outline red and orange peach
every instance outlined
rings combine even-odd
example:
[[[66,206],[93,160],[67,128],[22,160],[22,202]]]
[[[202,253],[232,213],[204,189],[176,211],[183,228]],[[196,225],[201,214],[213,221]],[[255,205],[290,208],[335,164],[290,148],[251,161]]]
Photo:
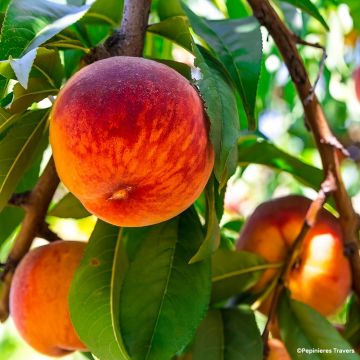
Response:
[[[48,356],[62,356],[76,350],[86,351],[86,347],[77,336],[70,319],[68,297],[71,281],[83,255],[86,243],[73,241],[57,241],[50,244],[33,249],[21,261],[14,274],[10,295],[10,312],[13,320],[20,334],[34,349]]]
[[[291,360],[291,358],[285,346],[282,341],[279,340],[274,338],[270,338],[268,341],[269,351],[269,353],[266,359],[267,360]]]
[[[359,102],[360,102],[360,66],[358,66],[355,70],[353,74],[353,78],[355,87],[355,94]]]
[[[287,280],[287,286],[290,290],[293,298],[308,304],[324,315],[329,315],[335,312],[344,302],[350,291],[351,283],[351,275],[349,262],[344,253],[341,230],[337,220],[328,210],[322,209],[318,215],[315,225],[310,229],[305,238],[299,259],[299,264],[291,272]],[[240,235],[237,248],[255,253],[265,258],[268,262],[277,263],[283,262],[293,242],[299,233],[312,200],[299,196],[288,196],[269,201],[260,205],[250,217]],[[262,290],[274,277],[278,270],[268,269],[263,275],[252,290],[257,292]]]
[[[202,102],[197,92],[190,82],[174,70],[160,63],[142,58],[122,57],[112,57],[87,66],[72,77],[59,94],[51,115],[50,126],[50,140],[57,171],[62,181],[89,211],[105,221],[122,226],[143,226],[161,222],[177,215],[191,205],[202,192],[212,171],[214,160],[214,152],[208,136],[208,124],[204,112]]]

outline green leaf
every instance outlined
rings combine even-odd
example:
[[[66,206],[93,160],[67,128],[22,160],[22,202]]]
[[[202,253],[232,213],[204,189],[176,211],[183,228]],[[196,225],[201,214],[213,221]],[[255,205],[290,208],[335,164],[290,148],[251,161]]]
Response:
[[[74,50],[70,49],[63,52],[64,58],[64,66],[65,76],[67,79],[71,77],[79,68],[80,61],[83,56],[83,52],[79,50]]]
[[[22,0],[12,0],[7,10],[1,34],[0,49],[0,60],[6,60],[11,56],[15,58],[21,57],[30,51],[35,49],[60,32],[77,21],[87,12],[92,3],[79,7],[57,3],[47,0],[38,0],[34,1]]]
[[[258,281],[262,274],[269,266],[266,261],[255,254],[243,251],[232,251],[220,249],[212,255],[212,292],[211,299],[212,303],[222,301],[246,291]]]
[[[4,20],[5,14],[5,13],[0,11],[0,30],[1,28]],[[2,6],[0,3],[0,8]]]
[[[0,212],[0,248],[13,232],[23,219],[25,213],[23,212],[25,211],[20,208],[18,208],[7,206]]]
[[[69,297],[70,315],[77,332],[90,351],[100,359],[113,360],[130,360],[122,342],[118,322],[118,312],[119,292],[115,292],[122,283],[122,277],[126,269],[121,238],[121,230],[113,225],[98,221],[87,246],[84,256],[72,282]]]
[[[329,28],[326,22],[320,13],[317,7],[309,0],[280,0],[282,1],[290,4],[300,9],[316,19],[322,24],[325,29],[329,31]]]
[[[88,12],[87,11],[85,15],[81,22],[84,23],[98,23],[102,24],[103,23],[107,24],[114,28],[115,28],[119,25],[122,15],[123,4],[123,0],[96,0],[92,5]]]
[[[12,235],[14,231],[23,219],[25,213],[22,208],[9,206],[5,206],[5,207],[0,213],[0,249],[2,244]],[[44,136],[37,150],[38,155],[34,162],[32,163],[29,157],[29,161],[32,165],[25,173],[17,185],[15,192],[20,193],[32,189],[35,185],[38,180],[40,172],[40,167],[43,155],[43,152],[48,144],[47,136]]]
[[[0,62],[0,74],[6,77],[11,72],[7,69],[3,70],[4,64],[6,67],[7,63],[13,71],[15,76],[23,87],[27,88],[28,79],[33,62],[36,56],[37,48],[25,54],[21,59],[14,59],[10,56],[9,60],[5,60]]]
[[[242,20],[230,20],[208,21],[210,27],[222,41],[222,46],[216,49],[219,53],[220,58],[230,73],[236,84],[242,99],[243,106],[249,122],[249,129],[256,129],[255,108],[257,89],[260,74],[262,58],[262,38],[259,24],[255,18],[251,17]]]
[[[0,107],[4,108],[4,107],[8,106],[11,102],[13,97],[13,93],[11,92],[8,93],[8,94],[3,97],[0,101]],[[1,76],[0,77],[0,91],[1,91],[1,84],[4,84],[4,88],[2,90],[6,92],[7,86],[6,84],[8,83],[6,79]]]
[[[226,0],[226,5],[229,17],[232,18],[243,18],[248,16],[251,15],[251,11],[245,6],[243,1],[241,0]]]
[[[34,157],[34,161],[31,161],[31,157],[29,157],[29,166],[31,163],[31,167],[26,171],[24,175],[18,183],[16,189],[16,193],[20,193],[22,192],[31,190],[36,184],[40,176],[41,165],[45,149],[48,147],[49,143],[48,136],[48,131],[42,138]]]
[[[51,50],[41,47],[37,50],[37,56],[33,65],[33,68],[31,72],[31,76],[38,77],[45,77],[50,85],[58,89],[61,87],[64,74],[64,69],[61,60],[60,56],[59,51],[55,50]]]
[[[44,135],[47,126],[48,110],[39,110],[35,111],[30,111],[22,115],[21,120],[17,121],[13,126],[0,141],[0,211],[3,209],[11,195],[14,191],[18,182],[24,174],[30,162],[31,157],[35,155],[41,140]]]
[[[168,39],[181,46],[190,52],[194,51],[193,50],[193,41],[189,30],[188,23],[186,17],[182,16],[175,16],[152,25],[148,27],[147,31],[151,33],[156,34]]]
[[[91,353],[87,352],[82,352],[81,354],[86,358],[90,360],[96,360],[92,355]]]
[[[80,219],[85,217],[92,216],[84,207],[81,203],[72,193],[67,193],[48,213],[49,216],[53,216],[61,218],[67,218]]]
[[[221,230],[221,248],[232,250],[234,250],[236,242],[239,236],[240,231],[244,223],[244,219],[235,219],[227,222],[222,225]]]
[[[300,302],[289,299],[287,292],[282,298],[279,305],[278,315],[280,327],[281,336],[285,343],[286,347],[290,354],[292,359],[304,359],[305,353],[299,353],[297,349],[324,349],[329,351],[327,352],[311,354],[311,359],[326,360],[331,360],[339,358],[346,360],[356,360],[360,358],[355,352],[350,345],[338,332],[327,319],[322,316],[312,308]],[[343,350],[341,354],[334,352],[334,349]]]
[[[5,12],[11,0],[2,0],[0,3],[0,12]]]
[[[203,241],[203,237],[201,225],[195,211],[190,209],[179,216],[164,223],[139,229],[128,229],[124,230],[124,236],[128,244],[138,243],[129,254],[129,268],[126,274],[121,294],[120,323],[123,336],[132,360],[168,360],[177,352],[187,345],[204,315],[209,302],[211,281],[210,276],[210,259],[190,265],[188,262]]]
[[[205,103],[205,108],[210,120],[210,138],[215,150],[215,163],[214,172],[219,184],[220,191],[224,187],[228,179],[232,176],[236,169],[237,163],[237,142],[240,132],[236,100],[233,89],[219,69],[219,66],[208,56],[206,52],[195,46],[194,51],[196,58],[195,65],[200,68],[202,74],[201,78],[197,83]]]
[[[192,77],[191,68],[190,66],[184,63],[179,62],[171,60],[161,59],[153,58],[152,60],[162,63],[172,68],[178,72],[190,81],[192,81]]]
[[[226,190],[226,186],[223,186],[221,190],[220,188],[220,185],[216,178],[214,180],[214,188],[215,204],[215,208],[217,217],[220,223],[224,213],[224,201]]]
[[[21,117],[21,114],[12,114],[8,112],[1,108],[0,109],[0,139],[2,138],[2,134],[11,126]]]
[[[38,102],[42,100],[51,95],[56,95],[59,91],[59,89],[52,87],[49,83],[45,78],[31,78],[29,80],[27,89],[24,88],[18,83],[15,84],[13,90],[13,97],[12,101],[6,109],[12,113],[17,113],[22,112],[29,108],[33,103]]]
[[[15,190],[16,193],[20,193],[32,189],[35,185],[39,179],[41,162],[43,157],[43,153],[48,144],[48,137],[44,135],[38,148],[36,151],[37,155],[33,163],[31,160],[31,157],[29,157],[28,161],[31,166],[24,174],[20,181],[18,183]],[[14,231],[23,219],[25,213],[22,208],[9,206],[5,206],[5,207],[0,213],[0,248],[3,243],[12,235]]]
[[[47,80],[47,81],[51,87],[60,89],[64,72],[63,69],[58,51],[51,50],[44,48],[38,48],[31,51],[19,59],[12,59],[0,61],[0,74],[9,79],[17,79],[23,88],[27,90],[28,84],[29,76],[38,77],[42,77]]]
[[[157,9],[159,17],[162,20],[172,17],[176,16],[180,16],[184,15],[184,12],[182,8],[179,0],[159,0],[157,5]]]
[[[204,240],[200,247],[196,253],[191,259],[189,263],[192,264],[207,258],[208,257],[219,248],[220,242],[220,231],[219,222],[216,211],[215,206],[214,179],[212,176],[205,189],[206,203],[206,235]]]
[[[260,138],[255,135],[249,135],[247,136],[243,136],[239,142],[238,154],[239,162],[239,166],[245,166],[253,163],[265,165],[282,171],[285,171],[291,174],[306,185],[318,190],[320,186],[323,178],[323,174],[321,170],[305,163],[299,159],[281,150],[263,138]]]
[[[187,7],[183,6],[185,11],[196,34],[203,38],[214,51],[222,62],[234,81],[241,96],[243,104],[249,123],[249,128],[256,128],[255,115],[255,105],[258,81],[260,75],[262,55],[262,38],[259,24],[255,18],[249,17],[245,19],[207,20],[197,16]]]
[[[81,6],[85,4],[86,2],[86,0],[66,0],[66,3],[72,5],[77,6]]]
[[[347,314],[347,318],[345,326],[344,336],[354,347],[358,347],[360,343],[360,309],[359,302],[354,294],[352,295],[349,308]]]
[[[256,323],[254,313],[247,307],[242,309],[233,309],[211,310],[198,329],[193,347],[193,360],[260,360],[263,358],[261,337]]]

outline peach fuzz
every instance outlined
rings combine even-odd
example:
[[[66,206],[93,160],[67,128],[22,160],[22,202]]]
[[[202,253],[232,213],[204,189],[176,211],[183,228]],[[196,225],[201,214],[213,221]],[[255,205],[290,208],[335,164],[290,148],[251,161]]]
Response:
[[[291,272],[286,285],[290,290],[293,298],[309,305],[325,316],[332,314],[343,304],[350,291],[351,285],[351,274],[348,259],[344,256],[341,230],[337,219],[326,210],[322,209],[319,214],[315,225],[309,231],[305,237],[298,264]],[[271,263],[283,262],[293,242],[299,233],[311,201],[305,197],[293,195],[274,199],[260,205],[250,217],[244,227],[237,244],[237,249],[249,251],[258,254]],[[278,270],[268,268],[253,289],[254,292],[259,292],[272,280]]]
[[[77,336],[70,319],[68,300],[68,295],[73,275],[81,260],[86,244],[82,242],[72,241],[57,241],[47,245],[32,249],[21,261],[14,274],[10,295],[10,313],[19,332],[25,341],[36,350],[48,356],[61,356],[77,350],[86,351],[86,347]]]
[[[53,109],[50,121],[50,140],[58,174],[65,185],[83,204],[92,214],[114,225],[135,227],[158,223],[178,215],[192,204],[204,189],[212,170],[214,162],[214,151],[208,136],[208,123],[204,113],[202,102],[197,92],[190,82],[174,70],[162,64],[142,58],[122,57],[112,57],[87,66],[73,76],[60,92]]]

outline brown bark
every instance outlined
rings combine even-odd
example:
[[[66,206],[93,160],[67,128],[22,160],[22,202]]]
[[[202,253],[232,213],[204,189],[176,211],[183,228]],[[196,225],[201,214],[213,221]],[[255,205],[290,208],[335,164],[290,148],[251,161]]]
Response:
[[[19,232],[14,242],[14,244],[8,256],[1,278],[2,282],[0,304],[0,320],[5,322],[9,313],[9,296],[11,283],[14,271],[17,265],[29,250],[34,239],[42,230],[44,226],[47,210],[54,193],[59,183],[59,179],[56,172],[54,163],[52,158],[51,158],[34,189],[22,199],[22,205],[26,212]]]
[[[143,51],[145,34],[147,26],[151,3],[151,0],[124,0],[124,7],[122,24],[120,29],[115,31],[103,44],[91,50],[90,54],[86,55],[85,62],[89,64],[98,60],[114,56],[134,56],[141,57]]]

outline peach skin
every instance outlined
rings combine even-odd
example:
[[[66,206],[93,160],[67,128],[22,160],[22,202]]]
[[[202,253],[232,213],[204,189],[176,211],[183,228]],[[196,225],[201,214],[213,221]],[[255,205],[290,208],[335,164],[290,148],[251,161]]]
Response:
[[[112,57],[87,66],[74,75],[60,92],[53,109],[50,121],[50,140],[57,171],[64,184],[83,204],[92,213],[103,220],[116,225],[133,227],[150,225],[164,221],[177,215],[190,206],[202,192],[210,176],[214,162],[214,151],[208,136],[208,123],[204,113],[203,104],[197,92],[187,79],[167,66],[147,59],[128,57]]]
[[[351,284],[351,274],[348,259],[344,256],[341,230],[337,218],[323,208],[319,214],[315,224],[306,235],[300,255],[299,262],[289,275],[286,286],[290,289],[293,298],[309,305],[325,316],[332,314],[342,305],[350,292]],[[285,260],[286,255],[301,229],[304,220],[311,201],[305,197],[293,195],[274,199],[260,205],[250,217],[240,235],[237,245],[237,249],[250,251],[263,257],[269,262],[281,262]],[[266,271],[252,290],[259,293],[274,277],[277,271],[272,269]]]
[[[33,249],[21,261],[14,274],[10,295],[10,313],[21,336],[36,350],[48,356],[62,356],[76,350],[86,351],[86,347],[77,336],[70,319],[68,303],[68,293],[74,273],[81,260],[86,244],[82,242],[70,241],[58,241]]]

